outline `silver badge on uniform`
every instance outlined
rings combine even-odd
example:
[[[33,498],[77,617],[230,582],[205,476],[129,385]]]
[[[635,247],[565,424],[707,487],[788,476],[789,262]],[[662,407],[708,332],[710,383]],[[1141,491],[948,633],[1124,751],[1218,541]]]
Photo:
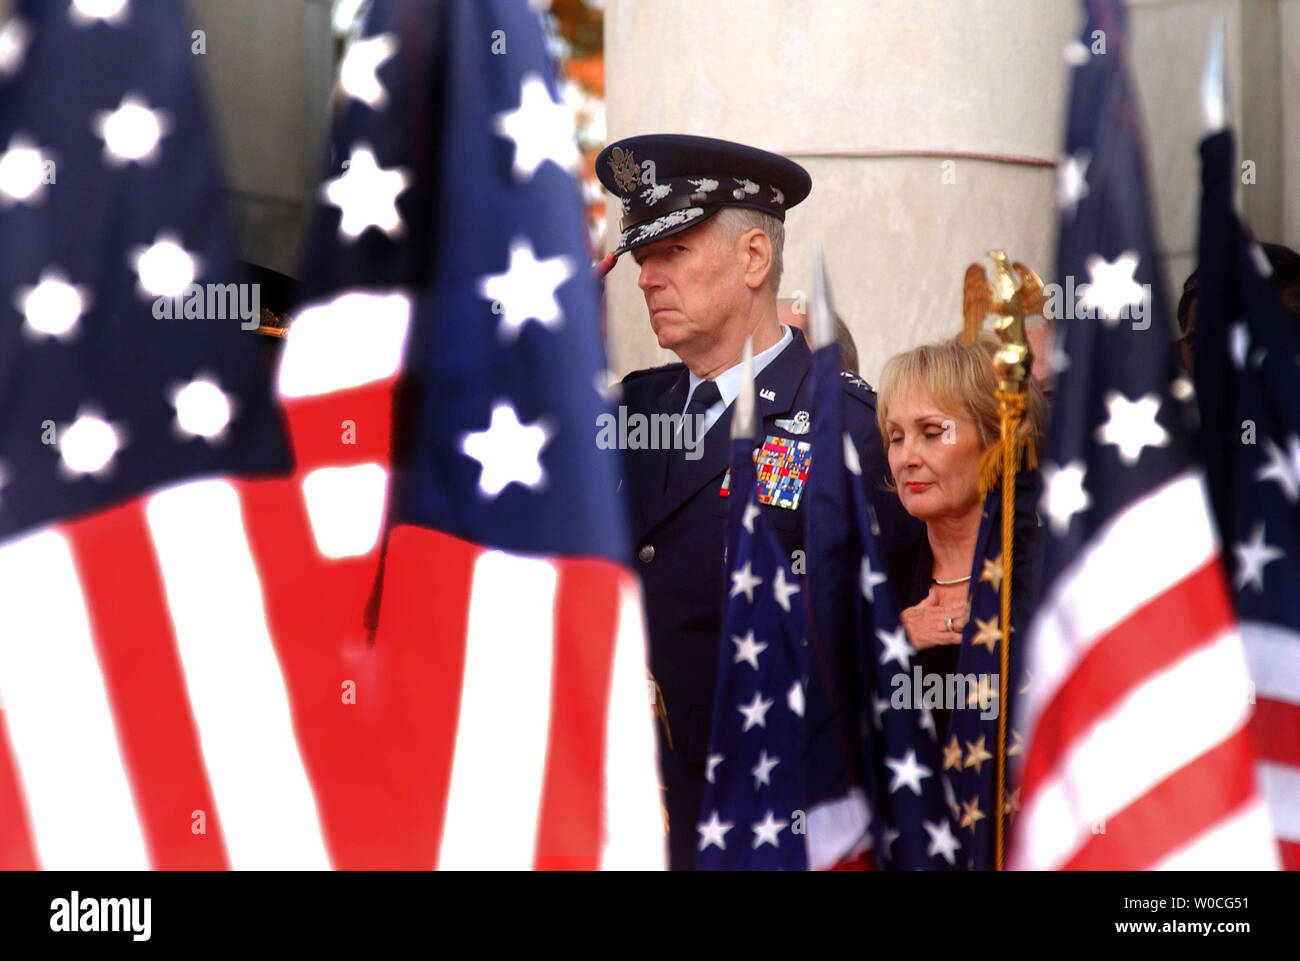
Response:
[[[774,424],[777,428],[790,434],[797,435],[807,434],[810,430],[810,419],[808,411],[800,410],[792,418],[775,420]]]

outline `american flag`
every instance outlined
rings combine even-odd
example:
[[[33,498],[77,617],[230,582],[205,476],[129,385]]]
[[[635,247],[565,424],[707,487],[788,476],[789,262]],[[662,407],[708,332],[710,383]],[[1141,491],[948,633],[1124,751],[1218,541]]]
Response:
[[[619,453],[596,448],[597,427],[608,406],[596,291],[588,273],[571,116],[558,104],[539,19],[525,4],[500,0],[377,0],[339,70],[345,100],[303,265],[305,303],[292,324],[280,376],[310,520],[325,518],[339,540],[323,552],[332,557],[379,559],[372,623],[378,675],[372,749],[382,754],[412,821],[391,829],[392,856],[428,867],[534,868],[662,865],[663,848],[639,593],[625,563],[631,558],[619,488]]]
[[[1027,690],[1021,639],[1036,602],[1040,542],[1035,511],[1041,490],[1040,476],[1022,460],[1016,479],[1010,638],[1007,691],[1000,684],[1002,545],[1002,487],[992,488],[986,496],[976,540],[971,577],[971,601],[951,688],[955,696],[943,742],[943,770],[954,790],[954,814],[964,846],[964,867],[969,870],[991,870],[996,866],[997,754],[999,750],[998,712],[1007,711],[1004,753],[1008,767],[1023,751],[1020,701]],[[1005,828],[1014,822],[1020,799],[1008,775],[1001,804]]]
[[[733,439],[727,532],[729,584],[720,647],[705,789],[699,821],[696,869],[805,870],[807,864],[805,815],[801,801],[800,758],[804,704],[804,593],[791,564],[758,505],[753,437]]]
[[[1267,867],[1275,862],[1268,818],[1252,774],[1249,679],[1207,503],[1204,475],[1192,456],[1188,426],[1193,397],[1184,379],[1176,379],[1170,325],[1152,230],[1136,103],[1124,66],[1126,53],[1121,4],[1113,0],[1088,0],[1081,40],[1077,43],[1064,158],[1060,166],[1058,278],[1088,283],[1059,325],[1064,344],[1055,357],[1057,389],[1044,464],[1040,512],[1047,527],[1042,597],[1027,638],[1030,679],[1019,815],[1009,864],[1021,868],[1204,868]],[[1090,53],[1096,30],[1105,38],[1105,53]]]
[[[941,870],[963,866],[964,845],[950,816],[951,789],[943,772],[934,716],[924,703],[913,649],[901,624],[853,439],[843,428],[843,374],[838,345],[831,341],[814,351],[812,375],[816,379],[807,525],[807,585],[810,610],[804,767],[810,868],[814,870],[867,866],[907,870]],[[816,267],[812,314],[830,310],[823,266]]]
[[[193,284],[239,282],[213,148],[193,70],[188,29],[174,4],[113,4],[22,2],[2,29],[6,51],[0,83],[0,377],[5,416],[0,429],[0,698],[0,863],[10,867],[87,868],[311,867],[329,864],[318,808],[286,694],[290,654],[275,650],[263,612],[259,567],[245,530],[261,522],[247,498],[251,477],[289,469],[284,434],[253,335],[241,329],[240,317],[159,320],[153,305]]]
[[[106,3],[23,3],[5,30],[7,83],[0,79],[1,310],[17,309],[6,330],[0,388],[10,405],[0,444],[3,591],[0,675],[7,739],[0,761],[0,857],[6,865],[60,867],[358,867],[659,865],[662,851],[638,594],[626,569],[615,464],[597,456],[600,343],[574,183],[564,166],[574,146],[554,100],[539,22],[520,4],[471,2],[377,3],[339,71],[347,102],[303,271],[309,296],[287,340],[276,403],[259,373],[257,346],[235,320],[156,324],[149,304],[189,266],[197,283],[235,279],[220,185],[190,64],[189,33],[173,4]],[[57,184],[34,184],[31,153],[57,161]],[[281,424],[287,418],[296,473],[252,480],[289,467]],[[509,57],[477,41],[506,30]],[[44,418],[54,421],[56,445],[41,444]]]
[[[1282,863],[1290,870],[1300,869],[1300,596],[1300,438],[1300,332],[1278,296],[1268,258],[1237,219],[1233,207],[1233,137],[1222,130],[1202,142],[1203,184],[1194,343],[1197,392],[1203,398],[1201,432],[1211,497],[1221,537],[1232,549],[1225,554],[1238,622],[1255,688],[1255,730],[1260,780],[1278,838]]]

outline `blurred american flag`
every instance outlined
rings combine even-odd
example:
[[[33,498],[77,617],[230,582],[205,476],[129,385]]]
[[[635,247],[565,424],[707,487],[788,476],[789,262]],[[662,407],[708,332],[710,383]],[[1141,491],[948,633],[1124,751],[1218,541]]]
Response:
[[[57,265],[67,280],[21,302],[42,319],[6,325],[0,391],[15,404],[0,446],[7,482],[0,514],[7,614],[23,629],[3,632],[0,679],[9,749],[0,760],[0,858],[17,867],[584,867],[661,864],[662,848],[638,593],[627,569],[615,453],[595,449],[603,365],[576,190],[568,170],[573,131],[560,122],[537,19],[521,3],[375,2],[339,73],[346,100],[302,269],[306,297],[286,341],[276,404],[260,376],[255,346],[236,321],[199,320],[158,330],[136,285],[175,284],[191,263],[195,282],[238,280],[184,27],[174,4],[95,5],[20,3],[22,49],[0,92],[1,165],[5,307]],[[128,159],[108,156],[91,123],[131,93],[160,114],[152,150],[127,137]],[[58,185],[29,187],[27,142],[58,160]],[[59,424],[57,447],[40,445],[41,419]],[[510,57],[477,40],[505,29]],[[66,325],[71,289],[80,317]],[[126,260],[135,245],[152,258]]]
[[[1106,55],[1081,55],[1075,67],[1061,174],[1058,275],[1089,284],[1062,324],[1064,344],[1056,360],[1057,386],[1043,471],[1044,491],[1039,510],[1046,528],[1042,599],[1028,633],[1027,742],[1009,867],[1042,869],[1251,868],[1275,865],[1269,820],[1252,773],[1250,682],[1207,500],[1204,473],[1193,455],[1190,430],[1191,391],[1175,370],[1169,320],[1152,232],[1138,114],[1126,72],[1123,12],[1117,0],[1087,0],[1081,45],[1100,29],[1108,39]]]

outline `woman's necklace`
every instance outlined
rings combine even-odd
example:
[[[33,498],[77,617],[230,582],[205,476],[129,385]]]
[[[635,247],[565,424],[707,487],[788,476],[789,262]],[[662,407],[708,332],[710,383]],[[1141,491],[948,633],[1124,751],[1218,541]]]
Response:
[[[971,574],[964,575],[966,576],[949,579],[945,579],[931,578],[932,583],[936,585],[952,585],[965,582],[970,580]]]

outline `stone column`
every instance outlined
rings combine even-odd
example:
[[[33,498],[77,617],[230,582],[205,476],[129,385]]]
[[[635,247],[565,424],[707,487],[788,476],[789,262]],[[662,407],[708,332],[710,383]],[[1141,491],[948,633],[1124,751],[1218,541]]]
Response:
[[[788,214],[782,297],[808,290],[813,247],[823,243],[837,308],[856,338],[863,374],[874,382],[885,360],[900,349],[956,333],[961,327],[961,286],[964,267],[998,245],[1046,275],[1054,242],[1053,167],[1059,146],[1067,79],[1061,52],[1078,25],[1071,0],[945,2],[941,0],[884,0],[868,3],[821,0],[725,0],[700,6],[687,0],[608,0],[606,12],[607,123],[610,139],[641,132],[683,132],[734,139],[785,154],[808,168],[814,181],[811,196]],[[608,306],[617,372],[672,359],[653,341],[630,259],[623,259],[611,276]],[[616,224],[620,212],[612,204],[609,223]]]
[[[1300,249],[1300,0],[1282,0],[1279,6],[1280,18],[1278,41],[1281,52],[1279,85],[1281,92],[1282,146],[1283,242],[1295,249]]]
[[[811,170],[814,186],[809,199],[789,213],[782,297],[808,290],[813,246],[823,242],[838,309],[857,339],[863,374],[873,381],[892,353],[959,331],[963,269],[996,245],[1052,281],[1055,251],[1054,163],[1060,152],[1069,76],[1062,52],[1079,31],[1080,11],[1074,0],[842,0],[718,0],[705,6],[689,0],[606,0],[607,125],[610,139],[646,132],[684,132],[742,141],[791,156]],[[1300,27],[1300,0],[1131,0],[1129,58],[1147,126],[1158,230],[1171,288],[1180,285],[1194,258],[1199,178],[1200,78],[1210,26],[1221,12],[1227,18],[1228,74],[1243,153],[1256,160],[1257,184],[1242,188],[1241,203],[1260,237],[1295,237],[1300,217],[1296,195],[1300,132],[1295,82],[1300,41],[1286,42]],[[607,302],[615,372],[672,360],[652,338],[631,259],[624,258],[611,274]],[[621,212],[610,204],[611,230]]]

